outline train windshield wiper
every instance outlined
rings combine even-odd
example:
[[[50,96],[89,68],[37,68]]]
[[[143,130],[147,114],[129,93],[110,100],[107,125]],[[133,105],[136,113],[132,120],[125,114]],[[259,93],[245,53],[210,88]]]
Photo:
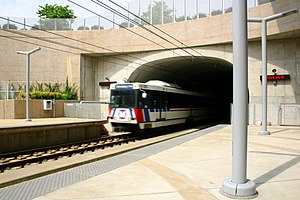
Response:
[[[124,104],[120,104],[120,107],[124,107],[127,108],[132,109],[132,107]]]
[[[113,107],[118,108],[127,108],[132,109],[132,107],[125,104],[113,104],[112,103]]]

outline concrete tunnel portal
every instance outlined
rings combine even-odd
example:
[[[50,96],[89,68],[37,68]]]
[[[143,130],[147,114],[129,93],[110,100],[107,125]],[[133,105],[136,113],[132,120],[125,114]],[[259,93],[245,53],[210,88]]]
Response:
[[[226,123],[230,123],[230,104],[232,103],[233,85],[233,67],[232,63],[222,59],[210,57],[196,57],[186,56],[184,57],[176,57],[161,59],[142,65],[131,74],[127,81],[130,82],[146,82],[150,80],[159,80],[179,85],[183,89],[211,95],[215,97],[224,104],[224,108],[219,113],[223,113],[222,120]]]

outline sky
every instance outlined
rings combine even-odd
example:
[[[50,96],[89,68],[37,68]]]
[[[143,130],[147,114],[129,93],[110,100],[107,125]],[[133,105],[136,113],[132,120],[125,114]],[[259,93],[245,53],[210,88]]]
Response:
[[[71,3],[66,0],[0,0],[0,16],[5,17],[11,17],[34,18],[38,18],[38,15],[35,13],[40,9],[38,5],[52,4],[63,5],[61,6],[69,5],[69,7],[73,10],[74,10],[75,15],[79,18],[84,18],[94,16],[93,14]],[[73,1],[90,9],[91,9],[96,12],[102,13],[107,12],[105,9],[92,2],[89,0],[71,0]],[[112,0],[115,2],[119,4],[124,7],[127,7],[128,3],[128,2],[132,2],[134,0]],[[101,2],[106,3],[110,5],[114,5],[107,0],[101,0]]]

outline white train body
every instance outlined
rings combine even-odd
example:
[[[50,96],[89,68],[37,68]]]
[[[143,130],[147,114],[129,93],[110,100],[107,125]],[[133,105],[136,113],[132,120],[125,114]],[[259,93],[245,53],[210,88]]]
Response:
[[[113,127],[117,127],[121,126],[126,127],[136,127],[139,129],[144,129],[155,128],[174,125],[189,122],[213,118],[216,115],[211,106],[213,102],[209,96],[189,91],[183,90],[166,83],[159,81],[150,81],[146,83],[135,83],[113,84],[111,86],[111,100],[109,114],[108,118]]]

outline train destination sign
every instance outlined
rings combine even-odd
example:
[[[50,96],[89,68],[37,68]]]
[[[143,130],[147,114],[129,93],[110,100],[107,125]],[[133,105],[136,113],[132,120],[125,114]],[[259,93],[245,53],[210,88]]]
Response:
[[[118,84],[117,86],[116,84],[116,89],[133,89],[133,85],[131,84]]]
[[[275,75],[267,75],[267,81],[273,81],[284,80],[288,80],[290,79],[290,75],[289,74],[285,74],[281,75],[277,74]],[[260,75],[260,79],[262,82],[262,75]]]

